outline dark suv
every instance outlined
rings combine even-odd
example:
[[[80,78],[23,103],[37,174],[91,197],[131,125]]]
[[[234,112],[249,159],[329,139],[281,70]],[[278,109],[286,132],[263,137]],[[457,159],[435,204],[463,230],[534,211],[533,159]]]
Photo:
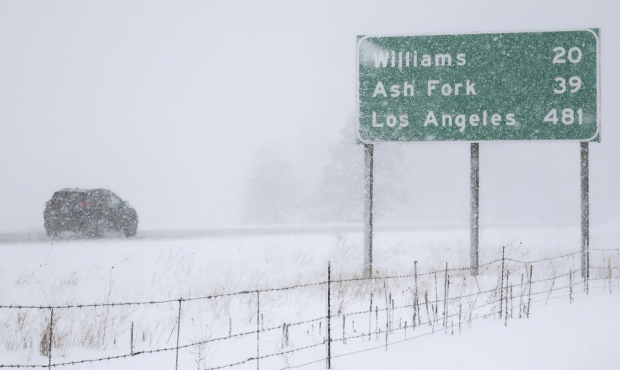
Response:
[[[51,200],[47,201],[44,213],[44,226],[49,237],[57,237],[61,232],[69,231],[91,237],[101,237],[110,232],[121,232],[125,237],[130,237],[136,234],[138,222],[137,212],[126,202],[109,190],[103,189],[79,189],[63,189],[54,193]]]

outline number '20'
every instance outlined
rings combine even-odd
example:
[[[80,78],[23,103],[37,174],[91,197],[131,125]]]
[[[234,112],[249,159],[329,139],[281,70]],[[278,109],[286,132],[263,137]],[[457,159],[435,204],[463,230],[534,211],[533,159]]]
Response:
[[[564,47],[556,47],[552,49],[555,55],[553,59],[553,64],[562,64],[566,63],[567,58],[570,63],[575,64],[579,63],[582,57],[582,50],[578,47],[571,47],[568,51],[568,53]]]

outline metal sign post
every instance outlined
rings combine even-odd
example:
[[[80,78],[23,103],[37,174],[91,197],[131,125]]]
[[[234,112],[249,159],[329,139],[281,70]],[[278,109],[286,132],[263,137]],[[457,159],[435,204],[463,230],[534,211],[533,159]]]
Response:
[[[589,278],[589,144],[585,142],[580,143],[581,165],[581,254],[582,252],[581,261],[581,270],[582,278],[586,279]]]
[[[472,276],[478,276],[479,260],[479,250],[478,246],[479,242],[479,143],[470,143],[471,159],[470,186],[470,267]]]
[[[364,231],[364,277],[368,278],[372,277],[372,255],[373,233],[373,185],[374,165],[373,161],[374,151],[374,145],[370,144],[364,145],[365,157],[365,206],[364,223],[365,227]]]

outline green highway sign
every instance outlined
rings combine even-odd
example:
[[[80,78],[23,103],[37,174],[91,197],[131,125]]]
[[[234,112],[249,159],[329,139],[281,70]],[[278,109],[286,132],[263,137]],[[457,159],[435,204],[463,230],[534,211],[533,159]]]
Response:
[[[528,141],[532,140],[600,141],[599,72],[599,29],[572,31],[475,34],[377,37],[373,36],[359,36],[357,45],[358,85],[358,138],[364,143],[420,141]]]

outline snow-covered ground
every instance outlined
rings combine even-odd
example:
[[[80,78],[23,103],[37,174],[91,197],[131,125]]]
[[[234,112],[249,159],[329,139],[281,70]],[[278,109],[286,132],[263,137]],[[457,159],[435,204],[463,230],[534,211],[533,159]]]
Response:
[[[0,306],[54,306],[169,301],[154,305],[56,308],[53,363],[130,354],[131,327],[134,323],[134,352],[175,348],[178,299],[183,298],[180,344],[194,343],[256,330],[256,290],[318,283],[309,287],[260,294],[261,329],[275,328],[260,335],[261,354],[277,353],[306,346],[316,347],[262,360],[261,368],[285,368],[325,357],[325,285],[328,261],[332,267],[332,281],[360,277],[363,259],[362,234],[352,230],[304,233],[212,236],[196,235],[184,238],[140,237],[128,240],[82,240],[7,242],[0,244]],[[610,267],[614,278],[592,281],[590,294],[586,296],[579,276],[562,276],[580,268],[579,253],[535,265],[535,278],[550,277],[544,292],[533,300],[530,319],[516,319],[524,306],[525,285],[518,290],[523,264],[506,260],[506,271],[512,270],[515,291],[511,306],[515,311],[507,326],[497,314],[499,263],[491,266],[475,281],[463,274],[451,271],[451,292],[465,295],[477,286],[497,289],[483,298],[492,301],[484,310],[473,311],[474,321],[452,319],[447,329],[432,328],[433,334],[410,339],[431,329],[429,325],[411,332],[410,310],[397,308],[412,303],[413,278],[394,279],[370,288],[357,281],[332,285],[334,326],[333,367],[340,369],[377,369],[422,366],[430,368],[497,368],[584,368],[595,364],[602,369],[617,368],[618,358],[610,349],[620,344],[620,293],[618,286],[619,224],[615,222],[592,229],[591,248],[615,250],[592,252],[592,266],[599,268],[592,277],[604,277]],[[374,248],[374,276],[413,276],[415,260],[420,273],[439,271],[439,294],[432,275],[420,279],[420,293],[426,289],[432,299],[443,294],[443,272],[447,263],[450,269],[469,266],[469,231],[465,229],[377,231]],[[529,261],[579,252],[580,244],[579,228],[498,228],[481,230],[480,263],[500,260],[503,246],[510,260]],[[48,364],[48,358],[39,353],[49,320],[50,309],[1,308],[0,313],[0,364]],[[179,352],[179,368],[210,368],[247,360],[256,354],[257,338],[253,335],[189,347]],[[95,363],[79,364],[81,369],[144,367],[170,369],[175,365],[175,350]],[[384,346],[385,313],[396,331],[390,332],[388,351],[382,348],[344,357],[339,355]],[[355,316],[355,312],[368,306],[369,294],[374,292],[375,313]],[[308,320],[306,324],[290,327],[290,343],[284,344],[284,324]],[[448,307],[452,314],[462,304],[464,318],[471,300],[465,299]],[[250,292],[213,299],[188,301],[195,298],[245,291]],[[574,283],[574,302],[569,304],[568,291],[570,277]],[[255,360],[232,368],[256,368]],[[373,333],[372,338],[354,338],[365,331]],[[325,363],[320,361],[307,368],[323,368]],[[397,309],[389,310],[388,293]],[[551,296],[553,288],[566,288]]]
[[[496,320],[483,321],[458,335],[434,335],[389,346],[388,351],[380,349],[333,360],[333,368],[343,370],[409,369],[413,368],[430,369],[475,369],[484,370],[556,369],[571,370],[594,369],[608,370],[619,369],[620,357],[618,350],[620,343],[620,294],[600,291],[578,298],[571,304],[561,300],[555,300],[535,308],[530,319],[509,321],[507,328]]]

